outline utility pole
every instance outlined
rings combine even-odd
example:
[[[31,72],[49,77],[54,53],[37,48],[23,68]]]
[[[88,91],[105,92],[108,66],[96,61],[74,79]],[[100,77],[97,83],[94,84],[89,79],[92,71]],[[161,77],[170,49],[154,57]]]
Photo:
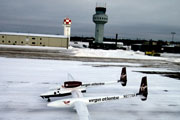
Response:
[[[174,39],[174,35],[177,34],[175,32],[171,32],[172,36],[172,43]]]

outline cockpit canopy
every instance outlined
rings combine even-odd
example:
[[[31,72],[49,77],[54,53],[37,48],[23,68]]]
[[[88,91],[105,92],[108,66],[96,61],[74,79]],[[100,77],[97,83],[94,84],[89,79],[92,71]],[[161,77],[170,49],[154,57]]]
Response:
[[[67,81],[65,82],[64,83],[64,87],[67,88],[73,88],[78,87],[82,85],[82,82],[78,81]]]

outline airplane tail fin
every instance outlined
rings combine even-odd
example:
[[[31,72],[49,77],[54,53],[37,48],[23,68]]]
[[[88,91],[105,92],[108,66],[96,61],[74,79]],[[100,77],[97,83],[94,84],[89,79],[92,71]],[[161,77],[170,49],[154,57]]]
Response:
[[[126,67],[123,67],[121,73],[120,80],[117,81],[120,82],[121,82],[122,86],[126,86],[127,82],[127,76],[126,71]]]
[[[144,101],[147,99],[148,93],[147,79],[146,75],[144,78],[143,76],[141,83],[139,91],[140,92],[136,94],[139,95],[143,96],[142,97],[141,100]]]

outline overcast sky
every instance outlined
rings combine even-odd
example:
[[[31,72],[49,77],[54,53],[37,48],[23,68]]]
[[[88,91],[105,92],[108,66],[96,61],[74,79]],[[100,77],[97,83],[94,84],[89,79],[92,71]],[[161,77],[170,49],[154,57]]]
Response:
[[[62,22],[65,17],[69,17],[72,21],[72,36],[94,36],[95,25],[92,21],[92,16],[95,12],[96,2],[106,2],[107,11],[106,13],[109,19],[107,24],[105,24],[105,37],[115,37],[115,34],[118,33],[120,38],[134,38],[132,39],[141,38],[150,39],[159,40],[157,39],[166,40],[171,40],[171,32],[176,32],[175,39],[176,41],[180,41],[180,0],[0,0],[0,31],[26,32],[37,33],[63,34],[63,29]]]

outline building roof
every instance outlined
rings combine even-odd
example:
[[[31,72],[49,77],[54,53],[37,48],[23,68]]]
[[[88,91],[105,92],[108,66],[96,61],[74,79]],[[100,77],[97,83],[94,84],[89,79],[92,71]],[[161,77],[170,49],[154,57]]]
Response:
[[[14,35],[27,36],[41,37],[49,37],[62,38],[66,38],[68,37],[63,35],[59,35],[45,34],[41,34],[27,33],[23,33],[9,32],[0,32],[0,35]]]

